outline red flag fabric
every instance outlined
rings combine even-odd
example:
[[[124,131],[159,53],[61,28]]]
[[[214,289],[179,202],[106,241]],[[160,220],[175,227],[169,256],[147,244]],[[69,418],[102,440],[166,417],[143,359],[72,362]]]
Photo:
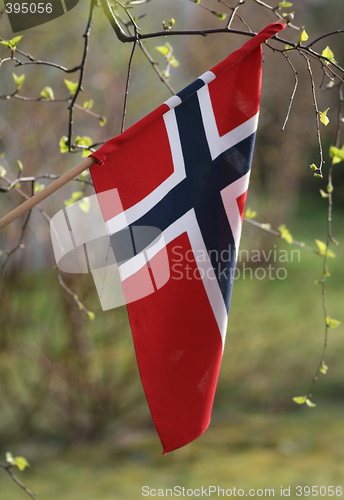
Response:
[[[231,294],[259,110],[262,63],[262,43],[284,28],[285,24],[275,23],[269,25],[221,62],[126,131],[106,143],[92,155],[98,162],[91,168],[91,175],[117,261],[127,306],[141,379],[152,417],[165,453],[183,446],[201,435],[209,425],[224,345]],[[112,191],[117,191],[121,204],[112,200]],[[168,256],[168,277],[166,280],[166,259],[161,256]],[[133,237],[140,232],[140,238]]]

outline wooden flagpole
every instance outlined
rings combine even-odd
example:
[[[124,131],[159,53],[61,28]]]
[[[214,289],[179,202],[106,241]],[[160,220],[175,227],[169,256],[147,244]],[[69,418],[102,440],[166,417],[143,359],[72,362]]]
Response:
[[[84,159],[81,163],[77,165],[57,179],[50,184],[41,191],[37,193],[0,219],[0,229],[5,227],[18,218],[30,210],[42,201],[82,173],[85,170],[94,164],[96,161],[92,156]]]

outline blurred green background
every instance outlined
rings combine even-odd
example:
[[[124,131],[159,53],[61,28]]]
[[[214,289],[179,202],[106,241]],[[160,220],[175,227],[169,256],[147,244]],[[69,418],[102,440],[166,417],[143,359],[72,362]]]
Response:
[[[22,249],[16,252],[3,273],[0,325],[0,461],[4,461],[6,451],[27,457],[32,467],[17,475],[44,500],[141,499],[144,484],[152,488],[197,488],[215,485],[224,488],[261,489],[274,488],[276,498],[281,488],[291,487],[291,498],[297,498],[295,486],[343,486],[344,431],[342,426],[344,403],[343,326],[331,330],[326,360],[329,370],[316,384],[313,399],[317,407],[296,406],[291,399],[307,393],[320,358],[324,339],[324,326],[320,286],[314,283],[322,276],[322,258],[244,223],[240,250],[273,252],[270,262],[245,262],[245,253],[238,263],[240,278],[235,281],[226,344],[211,425],[205,434],[185,448],[161,457],[160,443],[152,425],[140,382],[125,308],[102,312],[91,277],[86,275],[64,275],[64,280],[87,308],[96,314],[92,322],[58,283],[47,222],[37,213],[32,214]],[[300,84],[287,128],[281,131],[295,79],[283,57],[265,48],[264,74],[260,122],[247,205],[258,212],[258,221],[287,225],[294,237],[316,249],[314,239],[326,239],[326,200],[319,195],[319,188],[326,190],[326,180],[314,179],[308,165],[319,162],[310,87],[304,63],[296,54],[293,60],[299,72]],[[67,132],[68,115],[66,103],[39,103],[11,100],[0,100],[0,160],[10,178],[15,179],[17,159],[24,163],[23,175],[60,174],[80,161],[80,154],[61,155],[58,142]],[[107,117],[106,126],[100,127],[97,120],[80,112],[75,117],[75,134],[91,136],[94,142],[104,141],[119,133],[130,47],[119,43],[101,12],[97,9],[91,33],[89,56],[82,100],[94,99],[94,111]],[[79,63],[82,51],[82,34],[86,25],[88,1],[83,0],[69,14],[46,25],[23,33],[20,49],[37,57],[71,68]],[[211,37],[169,38],[180,66],[172,69],[170,81],[176,92],[244,42],[244,38],[220,35]],[[188,1],[154,0],[134,9],[143,32],[161,29],[161,21],[176,18],[176,28],[221,26],[217,17]],[[127,127],[170,96],[142,54],[137,50],[132,71],[126,123]],[[57,98],[68,95],[63,79],[76,80],[76,75],[63,73],[43,65],[16,67],[12,63],[0,66],[0,95],[14,90],[12,72],[27,75],[20,95],[37,97],[44,86],[51,86]],[[311,1],[294,1],[295,24],[304,25],[312,38],[341,26],[344,10],[342,0]],[[342,244],[334,249],[337,258],[330,259],[327,291],[328,315],[343,321],[343,257]],[[333,233],[338,242],[343,243],[344,177],[341,164],[335,167]],[[336,91],[317,88],[320,110],[329,107],[330,126],[322,129],[327,164],[329,146],[334,142],[336,111]],[[251,28],[256,31],[275,19],[271,12],[249,1],[241,12]],[[41,204],[50,216],[54,215],[79,186],[74,183]],[[0,248],[5,254],[17,244],[22,222],[17,221],[0,233]],[[0,469],[0,500],[27,498]],[[17,205],[21,199],[13,193],[0,196],[1,215]],[[145,42],[162,70],[165,62],[154,47],[166,42],[160,39]],[[268,264],[283,270],[284,279],[269,279],[263,274]],[[0,36],[5,39],[13,37],[5,15],[0,18]],[[339,61],[343,42],[339,35],[328,42]],[[222,3],[210,0],[206,5],[219,12],[226,9]],[[282,36],[297,41],[299,33],[291,29]],[[244,273],[244,264],[252,269],[253,276]],[[321,72],[314,66],[315,76],[321,80]],[[1,47],[0,58],[6,57],[6,48]],[[284,250],[287,262],[278,260]],[[232,26],[243,29],[239,20]],[[85,195],[93,192],[85,185]]]

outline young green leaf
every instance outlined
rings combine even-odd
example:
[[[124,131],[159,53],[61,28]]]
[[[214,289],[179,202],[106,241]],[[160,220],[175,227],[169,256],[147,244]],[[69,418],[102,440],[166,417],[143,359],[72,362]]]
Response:
[[[14,466],[17,466],[20,471],[24,471],[25,469],[26,468],[30,466],[30,465],[26,458],[19,456],[13,457],[12,453],[8,452],[6,452],[6,462]]]
[[[223,20],[227,18],[227,15],[223,13],[216,13],[216,17],[221,20]]]
[[[69,148],[67,144],[68,138],[65,136],[64,136],[60,139],[59,143],[60,151],[61,153],[65,153],[69,152]]]
[[[34,193],[37,193],[41,191],[45,188],[45,185],[41,183],[37,183],[37,181],[34,186]]]
[[[310,165],[310,168],[313,170],[318,170],[318,168],[314,163]]]
[[[327,126],[329,122],[329,118],[327,116],[328,110],[329,112],[329,108],[328,107],[325,111],[321,112],[319,110],[320,121],[326,126]]]
[[[307,396],[301,396],[297,397],[294,397],[293,400],[295,403],[300,404],[305,404],[307,400]]]
[[[93,143],[92,139],[91,138],[87,136],[82,136],[84,137],[77,136],[75,140],[76,147],[77,146],[82,147],[84,150],[82,156],[82,157],[86,157],[90,154],[88,149]]]
[[[74,192],[73,192],[70,199],[63,202],[67,206],[71,205],[81,198],[85,194],[81,191],[76,191]]]
[[[253,210],[252,210],[248,207],[245,212],[245,217],[250,219],[251,218],[255,218],[257,214],[257,212]]]
[[[89,177],[90,174],[89,169],[87,169],[85,170],[79,174],[79,177],[83,179],[87,179],[85,178]]]
[[[13,51],[15,50],[19,42],[23,37],[22,36],[19,36],[15,37],[10,40],[1,41],[0,44],[1,44],[9,48]]]
[[[166,69],[161,73],[164,78],[168,79],[170,76],[170,66],[176,67],[179,66],[179,62],[175,57],[173,54],[173,49],[171,45],[167,42],[165,45],[161,46],[157,46],[156,49],[157,50],[163,55],[166,60],[168,64]]]
[[[323,272],[323,277],[326,278],[331,276],[330,272],[329,271],[327,266],[326,266]]]
[[[325,254],[327,247],[326,243],[325,243],[320,240],[316,239],[315,241],[317,245],[319,250],[319,254],[321,255],[325,255]]]
[[[320,372],[325,375],[326,375],[328,371],[328,367],[323,361],[320,368]]]
[[[81,210],[85,213],[88,213],[90,209],[90,201],[89,197],[85,197],[79,202],[79,206]]]
[[[306,31],[303,29],[300,35],[299,42],[300,45],[303,42],[307,41],[309,37]]]
[[[17,87],[17,90],[20,90],[25,80],[25,74],[18,76],[14,73],[12,73],[13,78],[15,83]]]
[[[94,103],[93,99],[91,99],[89,100],[84,102],[83,104],[83,108],[86,109],[90,109],[92,108]]]
[[[336,60],[335,60],[333,51],[327,46],[322,52],[322,57],[324,57],[328,59],[329,61],[326,61],[325,61],[328,65],[330,60],[330,62],[336,63]]]
[[[22,172],[23,170],[23,165],[21,161],[19,160],[17,160],[17,165],[19,172]]]
[[[161,54],[165,56],[165,57],[169,55],[171,51],[171,47],[170,44],[166,43],[165,45],[161,46],[157,46],[155,47]]]
[[[178,67],[180,63],[179,62],[173,55],[168,59],[168,62],[171,66],[176,67]]]
[[[330,195],[323,190],[321,189],[319,190],[322,198],[328,198],[329,196]]]
[[[79,199],[83,196],[83,192],[79,191],[76,191],[72,193],[71,198],[72,198],[74,202],[75,201]]]
[[[327,186],[327,193],[333,193],[334,189],[333,185],[329,183]]]
[[[329,316],[326,316],[326,325],[331,328],[335,328],[339,326],[341,323],[341,321],[334,319]]]
[[[75,140],[75,144],[78,146],[86,146],[88,147],[92,145],[93,143],[92,139],[90,137],[86,136],[81,136],[83,137],[77,136]]]
[[[307,406],[311,407],[315,407],[316,405],[316,404],[312,402],[312,401],[307,398],[306,401]]]
[[[87,311],[87,315],[90,320],[93,321],[95,318],[95,314],[93,312],[89,311]]]
[[[107,119],[104,117],[102,117],[99,122],[100,127],[101,126],[103,126],[107,123]]]
[[[280,236],[281,238],[286,240],[287,242],[287,243],[291,244],[293,240],[293,238],[289,231],[289,229],[283,224],[278,227],[278,231],[280,232]]]
[[[285,1],[281,1],[280,3],[279,1],[279,9],[292,7],[293,5],[293,3]]]
[[[78,88],[78,82],[73,82],[69,80],[65,79],[64,78],[64,82],[70,92],[71,96],[74,96]]]
[[[175,22],[176,22],[174,18],[171,18],[168,22],[167,24],[163,19],[162,23],[164,30],[168,31],[174,26]]]
[[[52,88],[48,86],[46,86],[41,92],[40,94],[43,98],[51,100],[55,99],[54,98],[54,93]]]
[[[336,256],[329,248],[328,250],[326,243],[325,243],[320,240],[316,239],[315,241],[318,247],[319,252],[317,253],[320,255],[325,256],[325,255],[332,258],[335,258]]]
[[[332,159],[332,164],[336,164],[339,163],[344,160],[344,144],[341,149],[334,146],[330,146],[329,154]]]
[[[18,457],[14,457],[14,463],[18,468],[20,471],[24,471],[26,468],[30,466],[30,465],[26,458],[25,458],[21,456],[16,456]]]
[[[0,165],[0,178],[4,177],[5,176],[7,172],[5,168],[4,167]]]

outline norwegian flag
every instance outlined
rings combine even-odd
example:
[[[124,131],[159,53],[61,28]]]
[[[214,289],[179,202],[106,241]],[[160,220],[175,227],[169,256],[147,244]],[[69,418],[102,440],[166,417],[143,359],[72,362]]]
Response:
[[[220,63],[126,131],[103,145],[93,156],[98,162],[91,167],[91,174],[119,267],[141,378],[151,414],[165,453],[183,446],[200,436],[209,425],[225,340],[234,269],[236,262],[258,118],[261,82],[262,43],[284,28],[283,23],[275,23],[268,26]],[[131,255],[123,253],[123,232],[137,228],[157,228],[162,236],[154,246],[147,236]],[[161,283],[163,271],[161,255],[163,250],[168,256],[170,277]],[[118,192],[121,204],[110,202],[114,188]]]

